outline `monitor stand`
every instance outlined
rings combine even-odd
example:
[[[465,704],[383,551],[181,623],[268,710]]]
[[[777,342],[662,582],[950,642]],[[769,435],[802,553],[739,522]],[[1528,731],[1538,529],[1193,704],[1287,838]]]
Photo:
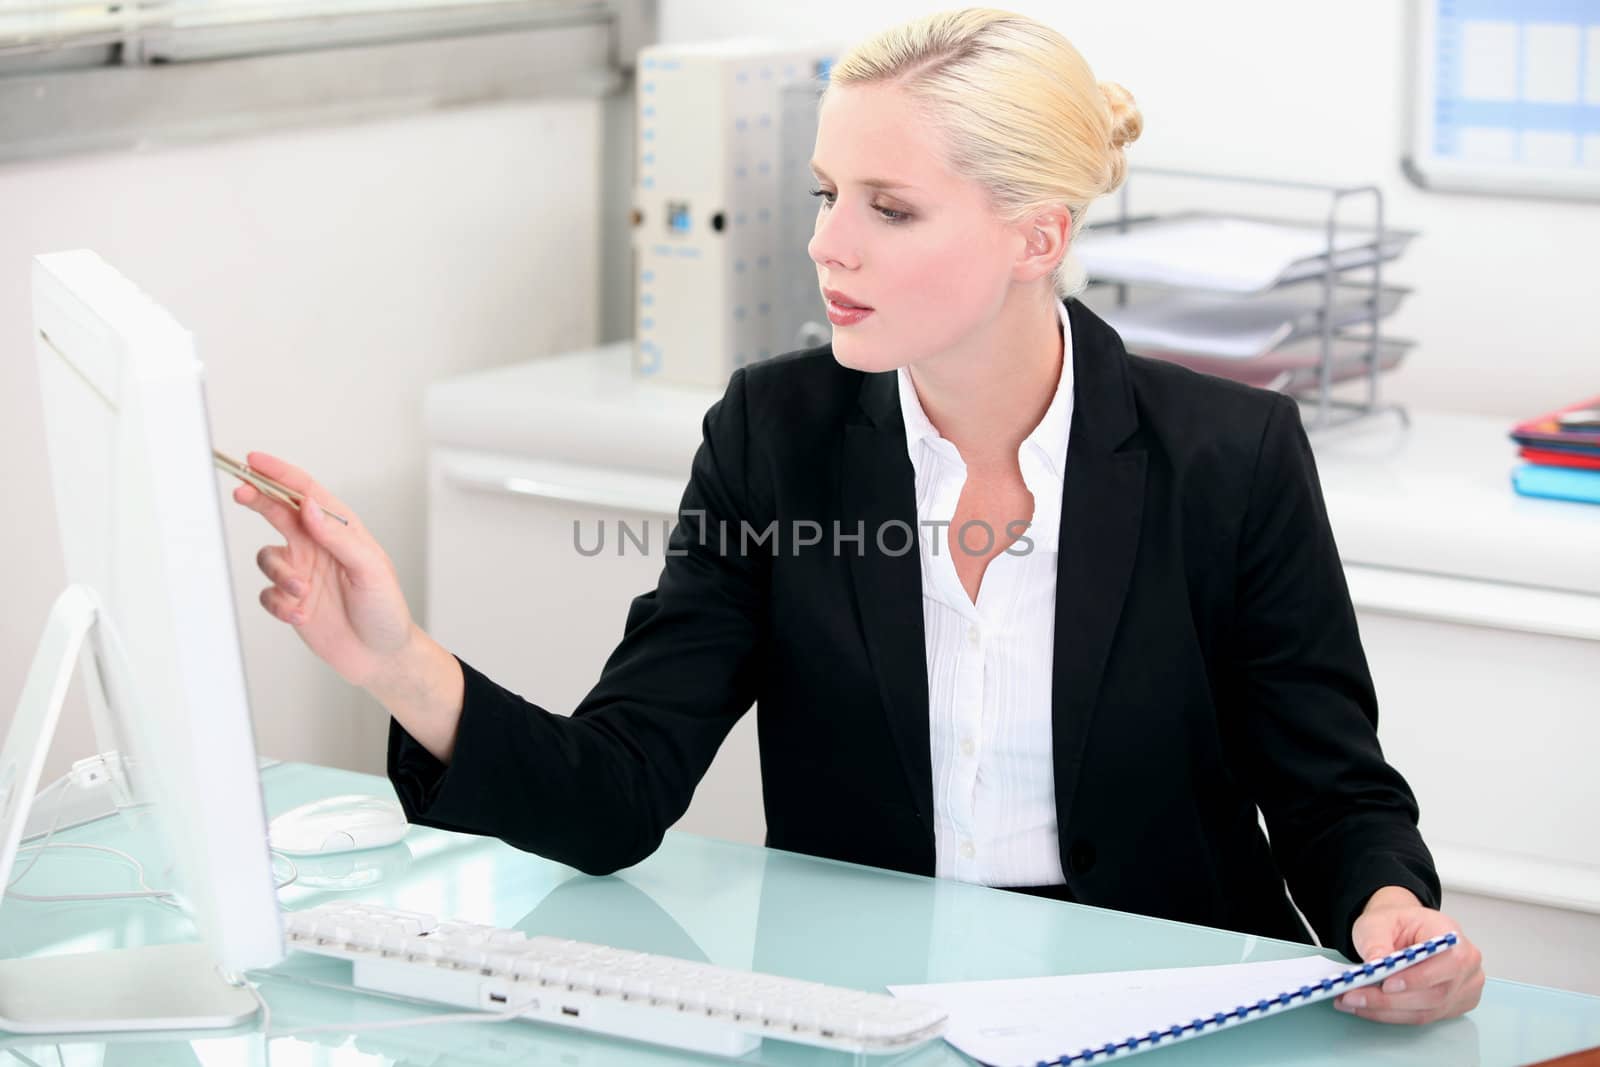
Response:
[[[249,1020],[259,1011],[256,996],[247,985],[230,983],[221,976],[205,943],[187,943],[104,950],[86,953],[0,961],[0,1030],[31,1034],[101,1033],[147,1030],[202,1030],[231,1028]]]
[[[205,943],[159,945],[0,961],[0,1030],[29,1034],[92,1033],[144,1030],[229,1028],[249,1020],[259,1008],[254,992],[240,980],[222,975]],[[26,679],[0,758],[0,886],[7,886],[73,672],[82,656],[88,655],[100,672],[108,702],[130,712],[131,682],[115,628],[89,587],[70,585],[54,603]]]

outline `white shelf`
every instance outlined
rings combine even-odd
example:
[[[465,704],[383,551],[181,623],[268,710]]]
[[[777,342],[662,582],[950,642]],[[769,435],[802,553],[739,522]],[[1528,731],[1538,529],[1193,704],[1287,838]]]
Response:
[[[1522,497],[1513,492],[1509,473],[1519,461],[1509,433],[1516,417],[1415,411],[1409,431],[1395,420],[1372,419],[1334,428],[1317,435],[1312,443],[1336,539],[1345,563],[1600,596],[1600,506]]]

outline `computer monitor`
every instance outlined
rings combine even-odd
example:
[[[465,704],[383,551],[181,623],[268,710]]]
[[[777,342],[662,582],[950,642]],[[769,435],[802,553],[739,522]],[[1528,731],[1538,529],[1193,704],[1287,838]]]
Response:
[[[34,323],[48,455],[68,587],[51,613],[0,759],[0,884],[7,883],[74,662],[80,661],[98,744],[115,752],[132,809],[121,816],[154,821],[166,842],[178,880],[170,888],[191,914],[201,942],[0,961],[0,1028],[22,1034],[229,1027],[251,1018],[259,1003],[240,976],[282,960],[284,949],[203,389],[193,338],[175,319],[92,251],[38,255],[33,262]]]

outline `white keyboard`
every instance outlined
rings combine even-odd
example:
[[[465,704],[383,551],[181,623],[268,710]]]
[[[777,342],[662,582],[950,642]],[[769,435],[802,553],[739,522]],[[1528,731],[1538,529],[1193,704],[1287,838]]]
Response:
[[[283,914],[290,949],[352,960],[355,987],[450,1005],[503,1013],[525,1004],[522,1018],[727,1057],[745,1055],[767,1037],[856,1053],[897,1054],[942,1036],[947,1016],[940,1008],[890,996],[699,963],[470,923],[438,921],[431,916],[355,903],[335,903]]]

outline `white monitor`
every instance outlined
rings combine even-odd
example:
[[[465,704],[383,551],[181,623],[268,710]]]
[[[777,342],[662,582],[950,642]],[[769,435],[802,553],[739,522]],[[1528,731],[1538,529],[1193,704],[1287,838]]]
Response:
[[[278,963],[284,950],[203,390],[193,337],[163,309],[91,251],[73,251],[34,257],[33,310],[48,457],[69,587],[52,613],[0,759],[0,877],[8,881],[26,814],[79,650],[88,652],[83,675],[100,745],[117,751],[135,816],[159,825],[175,868],[173,889],[200,931],[201,943],[0,962],[0,1029],[29,1034],[233,1026],[256,1013],[257,1000],[240,979],[245,971]]]

